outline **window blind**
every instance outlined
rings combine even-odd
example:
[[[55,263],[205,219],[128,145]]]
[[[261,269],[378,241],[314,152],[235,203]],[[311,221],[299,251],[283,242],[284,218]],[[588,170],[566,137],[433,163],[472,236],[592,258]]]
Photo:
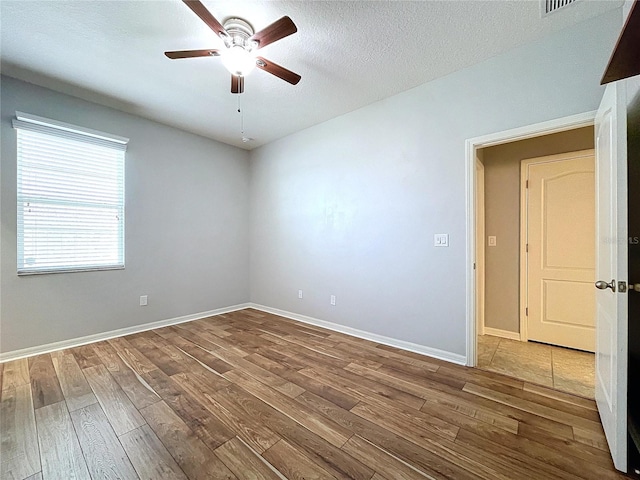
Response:
[[[17,274],[47,273],[103,269],[124,268],[124,167],[126,139],[53,121],[18,113],[13,123],[17,131]]]

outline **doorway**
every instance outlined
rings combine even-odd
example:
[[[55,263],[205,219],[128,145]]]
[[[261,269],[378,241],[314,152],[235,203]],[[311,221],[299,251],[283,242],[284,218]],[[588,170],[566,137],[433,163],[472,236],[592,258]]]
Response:
[[[568,313],[566,298],[587,292],[588,300],[576,303],[576,310],[593,311],[593,266],[590,272],[581,271],[585,265],[573,265],[576,259],[593,264],[595,209],[593,205],[594,164],[592,152],[583,152],[594,148],[593,119],[591,113],[540,126],[539,135],[527,134],[498,139],[473,150],[475,159],[482,167],[475,166],[474,230],[476,238],[474,281],[476,285],[476,334],[473,339],[476,349],[475,366],[519,378],[526,382],[594,398],[594,357],[592,352],[593,332],[577,344],[538,335],[534,329],[527,329],[528,306],[526,282],[521,282],[521,274],[528,271],[525,252],[527,242],[522,241],[521,225],[526,236],[526,224],[521,209],[526,207],[526,192],[521,184],[522,173],[531,170],[536,179],[551,177],[562,179],[553,183],[556,207],[551,209],[552,217],[545,219],[553,229],[544,232],[560,238],[567,236],[566,225],[575,224],[575,219],[561,217],[566,214],[562,198],[567,199],[567,188],[591,188],[591,221],[584,232],[572,231],[582,240],[588,235],[591,248],[591,260],[575,255],[558,268],[575,267],[569,274],[570,283],[556,282],[545,286],[551,299],[556,298],[545,312],[547,316],[545,326],[554,325],[570,340],[571,323],[579,324],[585,315],[560,315]],[[550,253],[559,254],[553,260],[574,254],[569,237]],[[562,168],[583,170],[590,161],[590,173],[562,172]],[[584,276],[584,285],[574,288],[576,279],[570,275]],[[550,212],[548,204],[537,212],[546,215]],[[586,326],[593,328],[594,316],[592,312]],[[477,183],[483,174],[484,182]],[[577,155],[581,160],[570,160]],[[550,191],[548,187],[545,191],[546,198]],[[578,330],[586,327],[575,325]]]

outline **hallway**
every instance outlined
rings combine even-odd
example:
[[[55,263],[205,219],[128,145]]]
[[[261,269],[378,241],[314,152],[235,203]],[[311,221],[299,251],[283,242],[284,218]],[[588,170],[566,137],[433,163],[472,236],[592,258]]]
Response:
[[[594,354],[570,349],[532,342],[524,342],[487,335],[478,336],[478,368],[511,376],[526,381],[592,399],[594,398],[595,359]]]

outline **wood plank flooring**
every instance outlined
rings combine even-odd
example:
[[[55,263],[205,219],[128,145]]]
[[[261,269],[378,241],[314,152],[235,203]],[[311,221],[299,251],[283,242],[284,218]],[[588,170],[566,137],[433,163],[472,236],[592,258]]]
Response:
[[[9,480],[40,479],[190,479],[346,479],[369,480],[458,479],[582,479],[597,480],[625,478],[613,468],[594,402],[486,371],[471,369],[311,326],[250,309],[1,364],[0,478]]]

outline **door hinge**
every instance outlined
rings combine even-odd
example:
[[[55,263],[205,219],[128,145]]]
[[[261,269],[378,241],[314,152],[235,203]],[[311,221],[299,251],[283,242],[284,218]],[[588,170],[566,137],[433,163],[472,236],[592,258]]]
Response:
[[[525,184],[525,188],[527,188],[528,190],[529,186],[529,180],[527,179]]]
[[[473,268],[475,271],[476,269],[476,264],[474,261]]]
[[[529,248],[528,242],[525,246],[525,250],[528,254]]]
[[[525,316],[528,316],[528,307],[526,307],[525,310]]]

